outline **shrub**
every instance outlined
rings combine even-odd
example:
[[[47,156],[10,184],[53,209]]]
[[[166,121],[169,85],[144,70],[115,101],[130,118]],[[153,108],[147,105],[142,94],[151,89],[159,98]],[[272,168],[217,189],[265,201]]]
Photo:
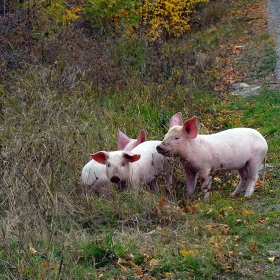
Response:
[[[83,10],[85,13],[87,19],[93,24],[91,26],[103,31],[113,28],[113,30],[119,32],[123,27],[129,29],[129,27],[137,25],[138,21],[140,20],[140,16],[138,12],[141,2],[134,0],[135,1],[127,0],[86,0],[83,6]]]
[[[203,2],[208,2],[208,0],[157,0],[155,1],[151,0],[147,0],[144,4],[140,9],[142,17],[142,23],[146,29],[146,33],[150,38],[151,41],[155,41],[161,37],[181,37],[184,33],[190,29],[189,18],[190,14],[194,13],[194,7],[196,3]]]

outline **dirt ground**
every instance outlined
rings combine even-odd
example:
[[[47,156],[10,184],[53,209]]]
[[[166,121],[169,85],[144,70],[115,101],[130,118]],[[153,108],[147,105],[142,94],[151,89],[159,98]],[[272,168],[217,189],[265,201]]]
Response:
[[[267,26],[269,31],[272,35],[275,41],[275,50],[278,57],[278,60],[275,71],[275,75],[278,82],[280,82],[280,0],[267,0],[267,13],[268,11],[267,18]]]

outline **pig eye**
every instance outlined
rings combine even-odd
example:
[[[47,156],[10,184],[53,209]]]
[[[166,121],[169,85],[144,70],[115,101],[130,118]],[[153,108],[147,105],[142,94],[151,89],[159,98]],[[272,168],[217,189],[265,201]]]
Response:
[[[178,140],[180,138],[177,136],[173,139]]]
[[[111,167],[111,163],[110,165],[108,162],[107,167]]]
[[[123,168],[125,165],[125,163],[122,163]]]

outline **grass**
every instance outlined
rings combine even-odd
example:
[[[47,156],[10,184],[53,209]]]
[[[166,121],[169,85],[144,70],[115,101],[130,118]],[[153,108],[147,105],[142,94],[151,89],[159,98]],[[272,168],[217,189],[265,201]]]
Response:
[[[1,87],[1,139],[0,236],[0,279],[225,279],[279,279],[279,238],[280,216],[279,165],[280,95],[272,77],[275,61],[272,39],[264,30],[263,1],[249,1],[243,13],[245,2],[235,1],[231,7],[224,3],[216,3],[201,12],[200,29],[194,28],[186,37],[167,41],[159,48],[144,43],[142,38],[131,42],[117,40],[91,43],[104,46],[103,67],[88,52],[88,61],[95,60],[97,65],[91,65],[91,72],[77,73],[76,64],[83,70],[81,61],[72,61],[68,52],[63,59],[53,64],[35,63],[29,65],[27,69],[12,69],[5,72],[5,78]],[[243,194],[232,199],[229,195],[240,180],[234,172],[214,178],[209,203],[203,203],[200,198],[199,185],[191,202],[185,200],[184,177],[181,167],[175,161],[174,166],[175,193],[172,201],[165,200],[163,182],[160,186],[160,192],[152,193],[143,188],[136,194],[129,190],[119,193],[115,192],[111,198],[98,197],[80,183],[81,168],[90,160],[88,153],[100,150],[113,150],[117,148],[117,128],[134,138],[144,127],[149,139],[162,139],[167,130],[170,117],[179,110],[185,119],[193,115],[198,115],[202,133],[210,133],[234,127],[243,126],[255,128],[265,136],[269,146],[265,182],[259,181],[252,198],[244,199]],[[244,98],[231,95],[229,89],[232,81],[262,85],[258,96]],[[246,52],[235,53],[234,46],[246,43]]]

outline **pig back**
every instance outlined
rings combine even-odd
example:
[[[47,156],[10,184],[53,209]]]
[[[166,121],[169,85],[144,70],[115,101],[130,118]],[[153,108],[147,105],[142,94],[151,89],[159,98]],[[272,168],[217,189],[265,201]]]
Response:
[[[194,149],[196,149],[196,158],[203,164],[211,165],[218,169],[223,165],[222,170],[227,170],[238,169],[245,165],[248,162],[252,160],[260,164],[265,157],[268,149],[267,143],[263,136],[256,130],[249,128],[236,128],[208,135],[199,135],[195,140],[199,142],[200,150],[197,145]]]
[[[165,171],[167,167],[167,159],[157,152],[156,148],[161,142],[162,141],[153,140],[151,141],[147,141],[140,144],[131,151],[133,153],[137,154],[141,154],[141,158],[138,161],[131,163],[131,170],[132,174],[137,174],[140,178],[141,181],[145,181],[150,180]]]

